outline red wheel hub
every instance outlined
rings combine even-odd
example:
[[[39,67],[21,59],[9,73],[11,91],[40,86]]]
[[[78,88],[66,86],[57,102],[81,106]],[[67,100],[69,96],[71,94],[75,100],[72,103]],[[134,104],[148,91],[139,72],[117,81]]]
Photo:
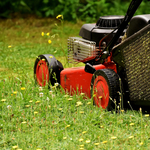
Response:
[[[48,83],[49,79],[49,70],[47,64],[45,60],[41,60],[37,63],[36,70],[36,75],[37,81],[40,86],[45,86],[46,84],[47,81]]]
[[[109,99],[109,87],[107,83],[107,82],[104,77],[100,76],[97,76],[95,80],[94,79],[93,92],[93,97],[96,105],[99,107],[101,106],[102,108],[106,109],[107,105],[108,107]]]

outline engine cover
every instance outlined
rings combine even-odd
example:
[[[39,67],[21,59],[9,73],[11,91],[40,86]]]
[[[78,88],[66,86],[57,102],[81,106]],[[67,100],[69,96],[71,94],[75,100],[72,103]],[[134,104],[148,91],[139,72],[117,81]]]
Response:
[[[116,28],[120,25],[124,18],[124,16],[104,16],[99,18],[96,24],[84,24],[81,29],[79,35],[83,38],[87,40],[93,41],[96,42],[96,46],[97,46],[99,45],[99,41],[105,36],[110,33]],[[110,39],[112,38],[111,36]],[[115,35],[115,32],[114,33]]]

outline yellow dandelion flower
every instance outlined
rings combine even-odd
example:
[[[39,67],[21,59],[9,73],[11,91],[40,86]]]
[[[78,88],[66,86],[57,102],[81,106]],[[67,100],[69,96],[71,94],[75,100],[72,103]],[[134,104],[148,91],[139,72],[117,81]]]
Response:
[[[66,128],[70,127],[70,125],[67,125]]]
[[[13,94],[17,94],[17,91],[14,91]]]
[[[40,101],[36,101],[35,104],[41,103],[40,102]]]
[[[116,139],[118,137],[111,137],[112,140]]]
[[[67,137],[63,137],[64,140],[68,138]]]
[[[21,87],[21,90],[25,90],[25,87]]]
[[[68,101],[72,101],[72,98],[68,98]]]
[[[34,114],[38,114],[37,110],[36,112],[35,110]]]
[[[78,140],[81,142],[84,140],[82,138]]]
[[[145,117],[149,117],[149,114],[145,114]]]
[[[140,142],[139,145],[143,145],[143,142]]]
[[[88,143],[92,142],[89,140],[84,141],[87,143]]]
[[[12,146],[13,149],[17,149],[18,148],[17,144],[16,146]]]
[[[41,35],[44,36],[44,32],[42,32]]]
[[[134,136],[130,136],[127,138],[131,139],[135,137]]]
[[[92,102],[87,102],[87,105],[90,105],[91,103]]]
[[[130,126],[133,126],[134,124],[135,123],[130,123]]]
[[[64,97],[68,97],[70,95],[64,95]]]
[[[43,150],[39,148],[37,149],[35,150]]]
[[[80,147],[84,147],[84,145],[80,145]]]
[[[84,114],[84,111],[80,111],[81,114]]]
[[[94,143],[95,146],[96,144],[96,146],[100,144],[101,143]]]
[[[79,101],[78,101],[76,106],[80,106],[84,104],[83,103]]]
[[[21,149],[16,149],[19,150],[23,150]]]
[[[13,96],[13,94],[10,95]]]
[[[82,134],[88,133],[87,132],[87,131],[83,131]]]
[[[60,18],[63,19],[63,15],[59,15],[55,18],[58,19]]]
[[[22,124],[26,124],[28,122],[24,121],[23,120]]]
[[[7,100],[5,99],[0,100],[3,102],[4,102]]]
[[[28,102],[32,103],[34,101],[31,100]]]
[[[105,144],[108,142],[106,141],[101,142],[104,144]]]
[[[100,128],[104,128],[104,126],[100,126]]]
[[[49,58],[53,58],[53,56],[49,56]]]
[[[29,105],[25,105],[26,108],[27,106],[27,108],[31,106]]]
[[[48,40],[48,43],[51,44],[53,42],[50,40]]]
[[[8,48],[11,48],[13,46],[9,45]]]
[[[81,147],[80,149],[79,147],[79,150],[83,150],[85,149]]]
[[[49,36],[51,34],[49,32],[45,35]]]

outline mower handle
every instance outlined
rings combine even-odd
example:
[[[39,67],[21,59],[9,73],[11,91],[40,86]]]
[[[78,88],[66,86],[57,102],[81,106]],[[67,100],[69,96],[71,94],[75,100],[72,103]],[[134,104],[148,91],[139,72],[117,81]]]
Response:
[[[113,47],[120,36],[130,21],[137,9],[143,0],[132,0],[127,11],[123,21],[122,22],[118,28],[118,29],[115,35],[114,36],[103,51],[101,56],[99,57],[99,61],[101,64],[104,63],[105,60],[109,55],[112,50]]]

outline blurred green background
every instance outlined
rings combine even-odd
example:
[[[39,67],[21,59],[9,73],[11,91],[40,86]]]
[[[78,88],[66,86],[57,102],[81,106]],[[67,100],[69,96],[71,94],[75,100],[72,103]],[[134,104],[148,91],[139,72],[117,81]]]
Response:
[[[0,3],[0,17],[3,18],[26,17],[25,16],[29,15],[33,15],[39,17],[55,17],[59,14],[63,15],[65,20],[72,21],[82,20],[88,22],[96,21],[99,17],[99,16],[108,15],[125,15],[125,13],[128,7],[131,0],[114,0],[116,1],[110,0],[1,0]],[[149,13],[150,3],[148,3],[148,0],[143,0],[143,1],[140,7],[136,13],[136,15],[139,14],[144,14]]]

